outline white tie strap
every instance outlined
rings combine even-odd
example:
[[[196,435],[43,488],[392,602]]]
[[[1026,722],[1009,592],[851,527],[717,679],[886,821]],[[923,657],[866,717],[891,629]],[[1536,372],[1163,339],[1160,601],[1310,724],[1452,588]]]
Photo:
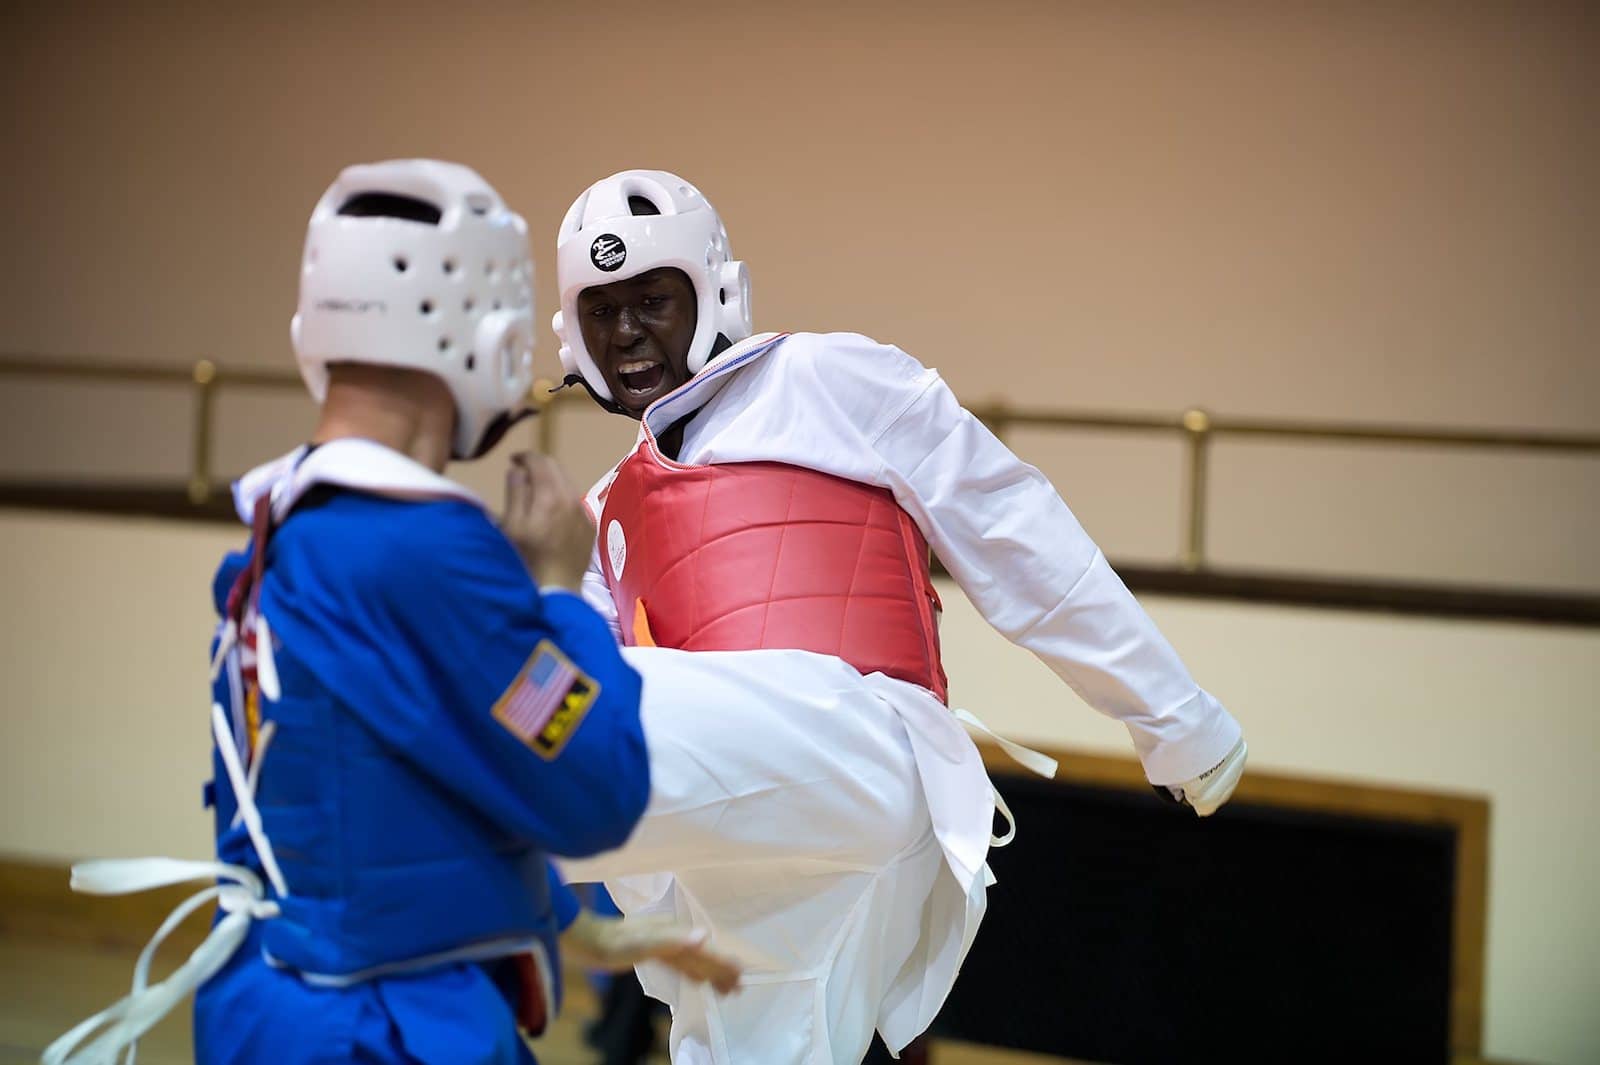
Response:
[[[100,895],[128,894],[195,880],[219,880],[181,902],[168,916],[137,958],[130,994],[61,1035],[41,1054],[41,1065],[127,1065],[135,1065],[138,1039],[189,995],[223,968],[248,936],[251,921],[279,916],[279,903],[267,897],[261,878],[247,867],[220,862],[150,857],[85,861],[73,866],[71,884],[74,891]],[[242,821],[278,897],[289,895],[253,798],[266,746],[272,735],[271,723],[263,729],[248,774],[244,768],[231,728],[220,704],[211,705],[211,727],[238,806],[237,820]],[[205,939],[178,968],[160,983],[149,985],[149,971],[157,949],[184,920],[214,899],[224,915]]]
[[[242,820],[269,880],[279,896],[283,897],[289,894],[286,883],[277,863],[253,797],[252,779],[258,778],[259,772],[252,777],[246,774],[225,713],[220,704],[212,703],[211,722],[219,753],[236,799],[238,815]],[[261,762],[258,754],[256,766]]]
[[[1047,779],[1053,778],[1058,770],[1058,762],[1046,755],[996,734],[975,715],[965,709],[955,708],[953,712],[956,718],[970,729],[993,741],[1012,758],[1025,768]]]
[[[135,1065],[137,1039],[223,967],[246,938],[252,920],[277,916],[279,904],[264,897],[263,883],[251,869],[226,863],[153,858],[87,861],[72,867],[73,890],[102,895],[126,894],[205,878],[224,881],[199,891],[174,909],[144,948],[137,960],[130,993],[112,1006],[92,1016],[53,1042],[41,1055],[41,1065],[114,1065],[120,1058],[124,1065]],[[226,914],[201,944],[165,980],[153,985],[148,984],[150,965],[159,946],[190,915],[214,899]]]
[[[238,633],[237,623],[230,617],[224,624],[219,634],[217,647],[210,665],[209,680],[214,683],[220,674],[227,656],[237,643]]]
[[[956,707],[953,711],[955,717],[972,732],[976,732],[993,741],[1013,759],[1025,768],[1047,779],[1053,778],[1058,769],[1058,761],[1039,752],[998,735],[990,729],[973,713]],[[1015,818],[998,789],[991,784],[996,809],[1006,822],[1006,832],[1000,836],[991,836],[990,845],[997,848],[1008,846],[1016,836],[1017,826]],[[985,867],[985,876],[991,878],[993,874]]]
[[[255,634],[256,674],[261,694],[268,700],[275,702],[281,698],[281,686],[276,667],[270,626],[264,613],[257,610],[255,617]]]

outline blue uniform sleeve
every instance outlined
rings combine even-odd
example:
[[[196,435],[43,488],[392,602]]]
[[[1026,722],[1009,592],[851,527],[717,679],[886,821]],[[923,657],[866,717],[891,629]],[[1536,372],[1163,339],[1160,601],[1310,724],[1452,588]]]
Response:
[[[580,900],[571,888],[564,883],[553,863],[547,862],[547,874],[549,893],[555,916],[558,931],[564,932],[576,919],[581,909]]]
[[[276,631],[386,744],[503,829],[556,855],[583,856],[620,846],[641,816],[649,793],[649,772],[639,715],[640,677],[624,661],[606,623],[578,597],[565,593],[540,594],[511,544],[479,508],[460,502],[411,503],[362,497],[349,498],[288,521],[275,539],[268,569],[284,592],[262,605]]]

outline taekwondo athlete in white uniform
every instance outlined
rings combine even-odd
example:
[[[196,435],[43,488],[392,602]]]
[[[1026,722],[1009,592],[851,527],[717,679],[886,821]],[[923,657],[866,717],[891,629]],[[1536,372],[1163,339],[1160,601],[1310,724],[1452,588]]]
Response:
[[[567,384],[583,386],[603,408],[641,421],[634,448],[587,496],[598,540],[583,592],[626,646],[624,657],[644,678],[643,712],[653,787],[645,819],[620,851],[563,865],[568,880],[603,880],[625,912],[672,914],[745,951],[744,991],[722,1001],[651,965],[640,967],[646,991],[672,1006],[671,1056],[678,1065],[772,1065],[859,1062],[876,1028],[896,1052],[925,1029],[945,1000],[984,912],[995,795],[961,713],[948,708],[929,548],[994,628],[1038,657],[1093,707],[1125,723],[1150,782],[1206,816],[1229,798],[1247,756],[1240,725],[1189,673],[1044,476],[1015,456],[959,403],[937,373],[898,349],[856,334],[752,333],[749,276],[714,209],[693,185],[672,173],[633,169],[596,182],[573,203],[558,233],[558,332]]]

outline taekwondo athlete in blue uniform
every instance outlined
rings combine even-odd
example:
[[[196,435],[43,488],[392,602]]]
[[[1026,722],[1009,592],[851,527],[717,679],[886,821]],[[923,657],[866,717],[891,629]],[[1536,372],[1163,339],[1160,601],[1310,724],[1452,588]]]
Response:
[[[140,960],[134,994],[57,1041],[45,1061],[109,1061],[195,986],[195,1051],[199,1062],[285,1064],[323,1062],[529,1063],[518,1029],[539,1030],[558,1005],[557,936],[579,913],[545,856],[587,856],[622,844],[642,813],[650,790],[636,675],[622,660],[607,624],[574,593],[587,562],[592,533],[572,490],[549,459],[519,455],[509,475],[505,533],[470,491],[441,476],[446,460],[481,456],[511,424],[531,382],[531,271],[524,224],[472,170],[419,159],[346,169],[318,204],[310,224],[293,338],[303,374],[323,413],[312,443],[244,476],[234,500],[253,530],[249,550],[225,558],[213,585],[222,626],[213,648],[215,863],[145,859],[78,866],[75,887],[122,892],[200,876],[218,879],[167,922],[216,897],[220,907],[211,936],[167,982],[147,987],[148,956]],[[687,975],[730,983],[689,934],[671,946]]]

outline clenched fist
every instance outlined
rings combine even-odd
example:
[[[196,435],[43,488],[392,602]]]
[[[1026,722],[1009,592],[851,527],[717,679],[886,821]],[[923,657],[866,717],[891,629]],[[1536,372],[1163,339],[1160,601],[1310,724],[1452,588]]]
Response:
[[[514,454],[507,472],[505,510],[500,527],[520,553],[532,577],[541,588],[577,589],[587,568],[596,534],[581,504],[581,497],[553,457],[528,451]]]
[[[1155,788],[1157,794],[1172,801],[1192,807],[1200,817],[1210,816],[1230,798],[1243,773],[1248,752],[1247,745],[1242,737],[1225,758],[1215,766],[1193,779],[1181,784]]]

